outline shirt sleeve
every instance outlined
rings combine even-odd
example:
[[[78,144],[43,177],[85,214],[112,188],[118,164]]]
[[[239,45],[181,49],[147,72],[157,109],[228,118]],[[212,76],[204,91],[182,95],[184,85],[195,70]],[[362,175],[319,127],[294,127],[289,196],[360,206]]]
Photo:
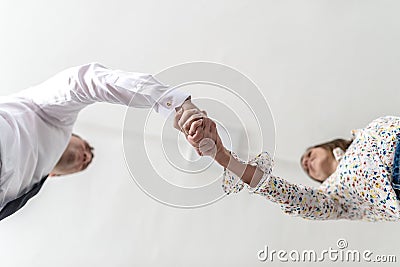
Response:
[[[43,83],[25,90],[13,96],[24,100],[28,100],[43,119],[57,125],[71,126],[76,120],[78,113],[87,106],[96,102],[105,102],[115,104],[120,104],[132,107],[141,108],[151,108],[165,116],[181,105],[189,96],[189,94],[179,91],[161,83],[149,74],[122,71],[109,69],[97,63],[91,63],[85,65],[69,68],[57,74],[53,77]]]
[[[267,152],[263,152],[249,162],[248,163],[256,166],[265,173],[256,187],[252,188],[239,179],[240,178],[225,168],[223,186],[224,191],[228,194],[233,193],[237,193],[245,187],[247,187],[251,193],[257,194],[267,199],[280,205],[282,211],[289,215],[301,217],[307,219],[321,220],[332,219],[361,219],[356,208],[350,208],[346,206],[340,198],[325,191],[323,187],[317,188],[291,183],[284,179],[272,175],[273,160]],[[235,154],[232,155],[237,158]]]

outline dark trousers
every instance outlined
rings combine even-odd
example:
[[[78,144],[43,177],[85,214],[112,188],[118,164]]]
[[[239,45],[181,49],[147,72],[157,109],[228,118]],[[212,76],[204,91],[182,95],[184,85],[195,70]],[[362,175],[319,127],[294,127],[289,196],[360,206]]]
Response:
[[[7,217],[13,214],[24,206],[28,201],[30,199],[36,195],[40,190],[42,187],[48,176],[48,175],[44,177],[43,177],[41,181],[35,184],[32,189],[23,195],[18,198],[7,203],[0,212],[0,220],[2,220]]]
[[[397,137],[397,141],[396,146],[394,159],[393,166],[393,172],[392,186],[394,189],[396,193],[398,201],[399,199],[400,201],[400,134],[398,134]]]

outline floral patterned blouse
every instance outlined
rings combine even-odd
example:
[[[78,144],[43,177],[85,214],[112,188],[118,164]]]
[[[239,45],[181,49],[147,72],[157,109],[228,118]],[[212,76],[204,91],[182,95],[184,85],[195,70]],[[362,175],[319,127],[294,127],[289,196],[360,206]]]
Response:
[[[391,185],[394,154],[397,141],[397,136],[400,132],[400,117],[386,116],[374,120],[365,128],[352,131],[353,141],[340,161],[336,171],[330,176],[317,188],[292,183],[272,174],[273,161],[267,152],[262,153],[248,163],[255,165],[265,173],[256,187],[251,188],[226,168],[224,172],[223,188],[226,193],[238,192],[246,186],[251,193],[257,194],[279,204],[284,212],[288,214],[314,220],[339,219],[374,221],[400,221],[400,203],[397,199],[396,194]]]

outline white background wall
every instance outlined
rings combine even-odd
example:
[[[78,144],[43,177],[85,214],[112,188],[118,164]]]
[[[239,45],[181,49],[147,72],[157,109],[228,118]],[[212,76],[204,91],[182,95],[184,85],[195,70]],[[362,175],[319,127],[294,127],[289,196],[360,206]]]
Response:
[[[299,155],[310,145],[336,137],[349,137],[350,129],[363,127],[371,120],[382,115],[399,115],[400,19],[398,15],[400,3],[396,1],[107,1],[51,1],[47,0],[27,1],[1,0],[0,5],[0,76],[1,92],[4,96],[41,82],[57,72],[70,66],[96,61],[111,67],[125,70],[154,73],[172,65],[195,60],[214,61],[232,66],[250,77],[260,88],[268,100],[276,122],[276,173],[294,182],[317,185],[307,179],[298,166]],[[75,131],[88,139],[97,149],[92,167],[82,173],[48,181],[38,196],[16,215],[0,222],[0,266],[258,266],[267,265],[280,266],[279,262],[259,263],[256,253],[266,245],[273,249],[314,249],[318,251],[336,246],[337,238],[346,238],[351,249],[370,249],[376,254],[395,254],[400,257],[398,246],[399,224],[338,221],[308,221],[283,215],[278,206],[259,197],[243,193],[227,197],[212,205],[198,209],[177,209],[162,205],[145,195],[131,179],[123,159],[121,134],[125,108],[100,103],[82,111]]]

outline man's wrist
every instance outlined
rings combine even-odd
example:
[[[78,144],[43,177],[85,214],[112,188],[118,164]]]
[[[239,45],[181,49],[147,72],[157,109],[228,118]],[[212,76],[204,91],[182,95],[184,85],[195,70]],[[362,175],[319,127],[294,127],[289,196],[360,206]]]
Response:
[[[185,100],[181,106],[181,107],[183,110],[184,111],[191,109],[195,109],[199,110],[199,108],[191,102],[191,98],[189,96],[189,98]]]

